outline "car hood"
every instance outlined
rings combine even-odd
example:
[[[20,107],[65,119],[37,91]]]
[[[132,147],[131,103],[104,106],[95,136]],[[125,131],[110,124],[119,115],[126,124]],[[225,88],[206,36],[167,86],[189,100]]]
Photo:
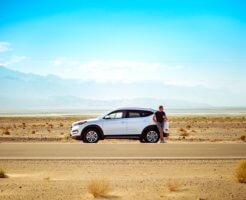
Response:
[[[98,118],[91,118],[93,119],[82,120],[74,122],[71,124],[73,125],[77,123],[84,122],[89,122],[98,121]]]

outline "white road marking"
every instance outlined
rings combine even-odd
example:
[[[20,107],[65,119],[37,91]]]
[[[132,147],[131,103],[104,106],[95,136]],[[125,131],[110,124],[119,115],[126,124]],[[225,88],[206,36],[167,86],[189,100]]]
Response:
[[[244,156],[226,157],[33,157],[29,156],[31,157],[0,157],[0,160],[239,160],[246,159],[246,157]]]

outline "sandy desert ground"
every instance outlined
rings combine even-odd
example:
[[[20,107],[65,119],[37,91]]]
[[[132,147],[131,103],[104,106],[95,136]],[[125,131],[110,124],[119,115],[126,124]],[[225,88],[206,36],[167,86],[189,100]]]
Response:
[[[0,200],[19,199],[27,200],[36,199],[93,199],[87,188],[91,180],[103,179],[111,183],[112,191],[102,199],[149,200],[167,199],[182,200],[204,200],[231,199],[242,200],[246,199],[246,184],[239,183],[234,179],[235,167],[239,160],[0,160],[0,167],[6,171],[8,178],[0,179]],[[218,117],[214,116],[200,117],[189,116],[185,117],[170,117],[170,134],[169,143],[198,142],[244,143],[246,134],[246,117],[242,116],[232,116]],[[0,142],[52,142],[79,143],[80,141],[73,140],[68,137],[68,133],[72,122],[83,119],[89,118],[91,116],[58,116],[56,117],[0,117]],[[104,140],[99,143],[137,143],[140,141],[130,140]],[[169,191],[174,185],[175,191]]]
[[[235,167],[238,161],[234,160],[221,161],[217,160],[196,160],[190,161],[181,160],[177,161],[173,160],[148,160],[143,161],[125,160],[111,160],[103,161],[97,160],[91,161],[87,160],[41,160],[18,161],[0,160],[0,166],[7,171],[8,178],[0,179],[0,200],[19,199],[23,199],[27,200],[36,199],[93,199],[94,197],[88,192],[87,187],[91,180],[96,179],[103,179],[108,181],[111,185],[112,191],[102,199],[129,199],[139,200],[146,199],[153,200],[157,199],[184,200],[188,200],[233,199],[242,200],[246,199],[246,184],[238,183],[234,178]],[[177,191],[169,191],[170,183],[175,185]]]
[[[170,121],[170,136],[169,141],[172,142],[245,142],[246,138],[246,116],[213,116],[199,117],[191,116],[181,117],[183,116],[175,117],[169,117]],[[55,116],[53,117],[0,117],[0,142],[6,142],[15,141],[22,142],[27,141],[32,142],[39,141],[46,142],[44,141],[73,142],[80,142],[69,139],[68,135],[72,122],[84,119],[91,118],[92,116]],[[104,143],[127,143],[131,142],[135,143],[139,141],[117,140],[105,140],[99,142]]]

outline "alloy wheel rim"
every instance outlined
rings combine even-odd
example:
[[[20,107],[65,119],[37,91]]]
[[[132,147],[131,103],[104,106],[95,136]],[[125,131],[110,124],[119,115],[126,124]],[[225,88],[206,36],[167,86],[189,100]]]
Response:
[[[98,134],[94,131],[90,131],[86,134],[86,138],[88,142],[92,143],[96,141],[97,141],[98,137]]]
[[[157,132],[153,131],[149,131],[147,134],[147,140],[150,142],[156,142],[158,140],[158,136]]]

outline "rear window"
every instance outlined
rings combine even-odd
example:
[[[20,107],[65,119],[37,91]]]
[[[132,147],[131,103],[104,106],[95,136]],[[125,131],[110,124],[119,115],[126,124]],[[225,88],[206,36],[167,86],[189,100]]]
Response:
[[[152,115],[154,113],[150,111],[141,111],[141,115],[142,117],[146,117]]]
[[[138,111],[129,111],[128,114],[129,119],[130,118],[141,117],[141,113]]]
[[[127,117],[130,118],[145,117],[149,116],[153,114],[153,112],[149,111],[135,110],[130,111],[132,110],[128,111],[128,113]]]

